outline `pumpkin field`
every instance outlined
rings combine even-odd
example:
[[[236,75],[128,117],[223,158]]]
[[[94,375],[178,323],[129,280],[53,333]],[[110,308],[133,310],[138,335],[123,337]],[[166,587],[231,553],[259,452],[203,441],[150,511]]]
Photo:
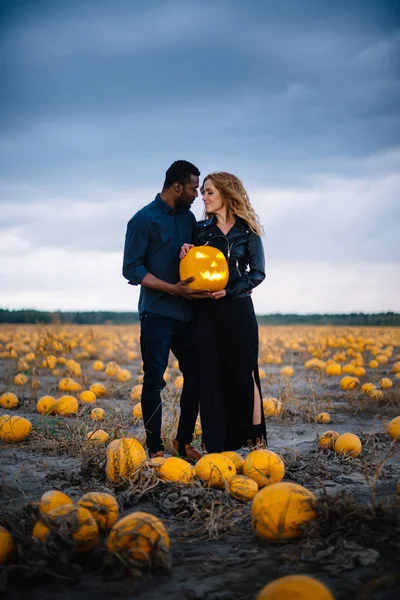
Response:
[[[400,328],[261,326],[259,364],[268,447],[205,455],[195,464],[170,455],[179,417],[179,399],[184,378],[172,353],[164,377],[162,434],[167,457],[151,460],[146,456],[140,399],[143,379],[138,326],[0,325],[0,595],[15,599],[90,598],[188,600],[260,600],[294,598],[306,600],[387,600],[400,598]],[[198,417],[193,444],[201,449],[201,421]]]

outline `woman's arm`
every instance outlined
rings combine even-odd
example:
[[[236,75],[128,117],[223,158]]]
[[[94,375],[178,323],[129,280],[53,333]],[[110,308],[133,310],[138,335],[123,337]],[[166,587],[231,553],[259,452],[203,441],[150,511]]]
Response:
[[[232,297],[238,296],[247,293],[260,284],[265,278],[265,261],[263,245],[260,237],[254,233],[251,233],[248,241],[249,271],[242,274],[240,278],[228,285],[226,289],[226,295]]]

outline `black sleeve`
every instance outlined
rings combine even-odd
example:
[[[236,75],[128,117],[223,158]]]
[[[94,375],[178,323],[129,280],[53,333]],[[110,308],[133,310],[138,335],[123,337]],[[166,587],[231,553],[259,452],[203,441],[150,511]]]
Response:
[[[249,266],[250,270],[242,275],[242,276],[231,284],[228,284],[226,291],[227,296],[235,297],[248,292],[260,284],[265,278],[265,261],[263,245],[260,237],[254,233],[251,233],[249,237],[248,244]]]

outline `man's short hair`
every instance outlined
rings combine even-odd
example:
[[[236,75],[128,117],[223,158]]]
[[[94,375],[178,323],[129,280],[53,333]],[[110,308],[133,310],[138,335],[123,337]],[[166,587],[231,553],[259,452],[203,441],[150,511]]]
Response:
[[[170,187],[175,183],[180,183],[184,186],[190,179],[191,175],[200,176],[200,172],[198,168],[190,162],[183,160],[177,160],[170,166],[166,173],[163,189],[166,189]]]

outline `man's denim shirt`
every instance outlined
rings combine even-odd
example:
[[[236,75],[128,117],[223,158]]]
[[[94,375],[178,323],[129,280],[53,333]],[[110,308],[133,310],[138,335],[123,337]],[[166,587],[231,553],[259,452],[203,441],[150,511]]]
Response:
[[[179,255],[181,247],[185,242],[192,243],[195,223],[195,217],[191,211],[185,209],[173,210],[158,194],[154,201],[144,207],[135,214],[128,223],[125,241],[123,268],[123,275],[131,285],[139,285],[148,272],[158,278],[170,283],[177,283],[179,279]],[[141,286],[139,301],[139,317],[145,312],[174,318],[186,322],[190,321],[193,317],[193,308],[188,301],[178,296],[173,296],[160,291],[154,290]]]

